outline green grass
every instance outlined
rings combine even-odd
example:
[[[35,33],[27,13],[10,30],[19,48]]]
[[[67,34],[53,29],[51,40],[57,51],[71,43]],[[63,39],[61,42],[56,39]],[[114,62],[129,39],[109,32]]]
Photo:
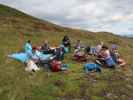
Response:
[[[21,17],[15,16],[10,19],[6,17],[1,17],[5,20],[0,20],[0,78],[0,100],[132,100],[133,96],[132,94],[133,92],[133,63],[132,64],[133,58],[132,59],[133,52],[133,48],[132,39],[124,38],[119,37],[108,33],[95,33],[76,30],[65,29],[60,27],[56,28],[51,24],[47,25],[42,28],[36,28],[40,23],[44,23],[34,18],[26,17]],[[14,60],[7,58],[8,54],[19,51],[23,48],[23,45],[26,40],[31,39],[34,46],[35,45],[41,45],[45,39],[49,40],[51,46],[56,46],[60,45],[62,37],[67,34],[71,39],[73,45],[79,38],[85,45],[96,45],[100,40],[111,46],[112,43],[116,43],[119,44],[120,52],[127,61],[127,71],[122,70],[122,68],[119,68],[113,71],[109,69],[103,69],[102,74],[95,73],[89,74],[91,75],[86,75],[83,70],[83,64],[78,63],[72,60],[72,53],[65,56],[65,62],[69,64],[69,71],[66,73],[61,72],[55,73],[45,71],[47,70],[42,70],[36,73],[29,73],[24,71],[26,66]],[[56,85],[56,82],[59,80],[64,81],[60,86]],[[6,9],[0,7],[0,13]],[[11,12],[12,15],[15,12]],[[48,32],[48,28],[50,29]]]
[[[68,73],[58,72],[60,73],[55,73],[49,72],[42,70],[39,72],[32,74],[34,73],[28,73],[24,71],[25,66],[22,64],[16,61],[10,59],[5,56],[9,54],[20,50],[21,50],[23,45],[20,39],[19,34],[15,33],[13,33],[17,35],[6,36],[6,34],[11,34],[11,33],[6,32],[8,33],[5,33],[4,38],[1,38],[1,59],[0,57],[1,64],[0,69],[1,67],[0,74],[0,97],[4,100],[24,100],[28,97],[28,100],[52,100],[61,99],[59,100],[67,99],[74,100],[89,98],[92,100],[106,100],[106,95],[103,96],[103,94],[106,90],[107,94],[109,92],[113,92],[118,88],[123,88],[123,92],[127,92],[125,85],[128,84],[126,83],[131,84],[132,82],[133,81],[125,82],[126,76],[124,75],[129,73],[128,72],[124,72],[121,68],[117,69],[114,71],[112,71],[108,69],[103,69],[103,72],[100,74],[95,74],[91,76],[86,76],[84,72],[83,71],[83,64],[80,64],[75,62],[71,60],[72,55],[70,54],[66,55],[65,60],[65,62],[69,64],[69,69]],[[44,32],[42,33],[33,33],[32,37],[29,35],[24,35],[24,39],[23,42],[30,38],[33,42],[34,45],[42,44],[39,42],[45,40],[46,37],[49,41],[51,45],[59,45],[61,41],[62,37],[67,33],[62,33]],[[93,39],[88,39],[87,41],[86,34],[78,37],[74,37],[73,32],[72,34],[68,34],[71,38],[74,44],[75,40],[79,38],[87,44],[91,44],[91,42],[93,42]],[[122,52],[123,56],[128,59],[132,59],[132,56],[127,54],[126,52],[130,53],[132,51],[132,47],[127,49],[121,46],[120,52]],[[57,86],[56,87],[55,82],[59,80],[63,80],[65,82],[61,86]],[[121,76],[125,77],[121,80],[119,80],[120,75]],[[120,95],[118,91],[117,93],[119,94],[114,93],[113,95]],[[130,96],[133,91],[131,89]],[[108,39],[103,40],[108,42]],[[132,65],[132,62],[128,62]],[[127,95],[125,98],[129,98]],[[95,42],[92,44],[96,44],[96,42]],[[132,66],[127,66],[130,68]],[[93,38],[97,38],[97,35],[96,37]],[[112,82],[112,84],[109,83]]]

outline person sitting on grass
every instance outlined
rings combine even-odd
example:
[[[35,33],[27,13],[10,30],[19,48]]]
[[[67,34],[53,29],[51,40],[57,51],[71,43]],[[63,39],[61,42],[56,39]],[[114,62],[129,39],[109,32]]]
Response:
[[[30,56],[32,56],[32,45],[30,40],[29,40],[25,43],[24,48],[25,53],[26,53]]]
[[[71,49],[71,42],[68,36],[66,34],[62,40],[62,45],[67,48],[69,48],[69,52]]]
[[[95,56],[101,51],[103,44],[103,42],[100,42],[97,46],[93,46],[89,48],[88,49],[90,54]]]
[[[54,54],[55,56],[56,54],[56,59],[60,61],[64,60],[65,51],[63,47],[59,47],[55,49]]]
[[[114,69],[116,64],[112,58],[110,52],[109,48],[107,46],[103,45],[101,50],[98,54],[97,56],[99,61],[104,65],[105,65],[110,68],[113,68]]]
[[[48,54],[50,49],[49,43],[48,40],[45,40],[44,44],[41,46],[41,50],[44,54]]]
[[[82,48],[81,43],[80,39],[79,41],[78,39],[74,47],[76,49],[81,49]]]
[[[32,58],[34,61],[35,62],[37,63],[39,61],[40,57],[42,54],[37,47],[34,46],[33,48],[33,52],[31,53],[33,53]]]
[[[87,60],[86,54],[84,48],[80,48],[82,49],[77,49],[74,51],[73,58],[75,61],[82,62],[86,62]]]
[[[119,55],[120,55],[118,52],[118,46],[115,44],[113,44],[110,51],[112,59],[114,60],[116,64],[118,64],[117,60]]]
[[[118,46],[115,44],[113,44],[111,50],[110,51],[112,59],[114,60],[117,65],[124,67],[126,64],[125,60],[124,60],[118,52]]]

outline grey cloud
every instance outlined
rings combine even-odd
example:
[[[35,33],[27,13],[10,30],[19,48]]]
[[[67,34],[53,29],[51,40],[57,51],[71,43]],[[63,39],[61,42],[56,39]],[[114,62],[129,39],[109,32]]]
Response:
[[[28,1],[20,0],[0,0],[0,3],[2,3],[16,8],[34,16],[44,19],[46,19],[64,26],[73,27],[77,27],[90,30],[97,31],[103,31],[101,30],[112,32],[121,33],[121,31],[126,31],[128,32],[133,30],[130,29],[129,31],[129,26],[128,24],[126,28],[121,22],[126,21],[132,21],[133,7],[132,4],[133,4],[133,0],[26,0]],[[121,25],[122,29],[122,30],[120,28]],[[127,24],[129,23],[125,23],[123,24]]]

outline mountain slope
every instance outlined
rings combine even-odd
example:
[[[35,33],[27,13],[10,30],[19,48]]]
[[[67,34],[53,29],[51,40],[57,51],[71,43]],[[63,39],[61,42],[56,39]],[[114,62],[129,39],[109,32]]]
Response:
[[[30,31],[31,29],[31,31],[35,29],[42,30],[46,30],[51,31],[55,30],[59,31],[63,31],[64,28],[62,26],[62,28],[54,24],[50,23],[47,21],[43,21],[33,17],[22,12],[20,12],[15,9],[2,5],[0,5],[0,22],[1,26],[3,23],[4,25],[7,24],[10,26],[11,23],[12,27],[17,28],[15,29],[22,28],[26,28],[28,31],[28,27]]]
[[[2,16],[6,17],[7,15],[7,17],[11,16],[14,17],[12,16],[16,17],[14,16],[20,17],[24,17],[22,16],[27,17],[29,16],[23,13],[18,11],[18,10],[8,7],[4,5],[0,4],[0,17],[4,17]]]
[[[68,28],[62,27],[54,24],[47,21],[41,20],[34,17],[26,14],[17,10],[13,8],[8,7],[4,5],[0,4],[0,20],[1,28],[4,28],[2,27],[3,23],[4,25],[6,24],[13,27],[14,28],[18,29],[17,30],[22,28],[23,29],[29,30],[32,31],[38,30],[39,31],[43,30],[48,31],[64,32],[69,32],[70,30],[70,32],[74,31],[78,32],[81,30],[75,30]],[[85,32],[87,31],[82,31]]]
[[[3,100],[132,100],[133,96],[133,65],[132,61],[133,49],[132,39],[125,38],[113,35],[114,34],[104,32],[100,32],[96,33],[79,30],[70,29],[59,26],[46,21],[41,20],[28,15],[9,7],[0,4],[0,70],[0,99]],[[89,45],[96,45],[100,40],[111,46],[112,43],[117,43],[119,46],[119,50],[122,55],[127,62],[127,66],[126,71],[121,68],[117,68],[116,70],[103,69],[103,72],[100,74],[93,73],[90,75],[85,75],[82,66],[84,65],[71,60],[72,58],[72,53],[66,55],[64,62],[68,63],[70,67],[67,73],[62,72],[58,73],[47,72],[46,70],[42,70],[36,73],[29,73],[24,71],[25,65],[13,60],[7,58],[7,55],[14,52],[20,51],[23,47],[24,42],[29,39],[32,40],[33,45],[41,45],[44,40],[49,40],[51,46],[58,46],[61,42],[61,40],[66,33],[71,39],[72,44],[74,44],[76,40],[80,39],[84,44]],[[59,80],[62,83],[57,84]]]

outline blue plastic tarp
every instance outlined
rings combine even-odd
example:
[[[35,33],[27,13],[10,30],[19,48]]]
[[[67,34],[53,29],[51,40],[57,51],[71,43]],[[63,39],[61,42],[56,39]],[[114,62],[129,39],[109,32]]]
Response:
[[[15,53],[7,56],[9,57],[19,61],[23,63],[27,62],[29,59],[29,55],[28,57],[27,53]]]
[[[51,56],[52,58],[52,54],[43,54],[42,52],[38,51],[37,51],[33,54],[32,58],[35,59],[46,60],[50,59]]]

